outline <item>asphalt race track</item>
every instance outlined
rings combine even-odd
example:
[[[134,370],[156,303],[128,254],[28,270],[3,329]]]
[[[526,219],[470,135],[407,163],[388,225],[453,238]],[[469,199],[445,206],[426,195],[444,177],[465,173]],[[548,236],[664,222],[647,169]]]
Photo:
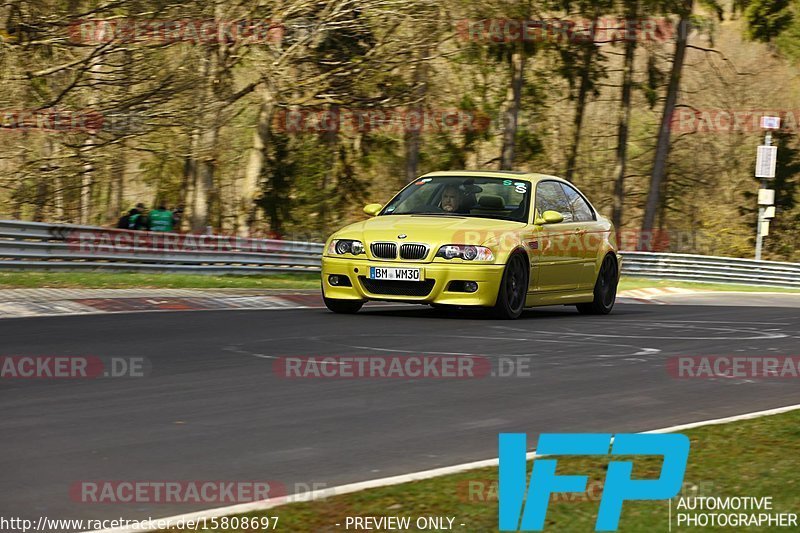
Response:
[[[498,432],[639,431],[800,403],[797,379],[674,379],[667,370],[667,360],[675,355],[799,355],[800,308],[620,304],[608,317],[580,317],[571,306],[528,311],[518,321],[492,321],[480,315],[452,315],[425,307],[371,307],[354,316],[335,315],[321,309],[132,314],[0,320],[0,355],[53,355],[144,356],[153,370],[144,378],[83,380],[0,380],[0,487],[2,516],[66,518],[163,517],[215,506],[211,505],[165,504],[106,505],[74,502],[69,487],[83,480],[278,480],[291,490],[295,483],[336,485],[495,457]],[[284,379],[271,373],[275,357],[293,355],[467,354],[491,357],[531,356],[531,377],[465,379]]]

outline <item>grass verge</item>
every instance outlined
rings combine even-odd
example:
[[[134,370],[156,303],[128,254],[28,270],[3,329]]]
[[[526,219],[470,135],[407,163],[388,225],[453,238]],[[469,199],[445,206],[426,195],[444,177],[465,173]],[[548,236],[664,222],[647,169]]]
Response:
[[[797,475],[800,464],[797,452],[800,439],[800,410],[788,413],[722,425],[703,427],[685,431],[692,442],[682,497],[773,497],[772,513],[800,513],[800,479]],[[318,501],[288,504],[265,512],[242,515],[279,517],[278,528],[288,531],[316,532],[343,531],[346,516],[396,516],[416,518],[431,516],[454,517],[455,531],[476,532],[497,531],[496,468],[486,468],[459,474],[332,497]],[[601,457],[565,457],[559,459],[559,475],[584,474],[589,476],[589,490],[584,494],[555,496],[549,505],[544,532],[593,532],[608,459]],[[669,501],[631,501],[624,504],[619,532],[666,532],[669,528]],[[661,459],[650,456],[634,458],[634,478],[655,478],[661,470]],[[677,524],[676,508],[678,501],[678,496],[672,502],[672,531],[740,531],[745,528],[683,527]],[[798,530],[791,528],[746,528],[747,531]],[[241,530],[227,528],[226,532]]]

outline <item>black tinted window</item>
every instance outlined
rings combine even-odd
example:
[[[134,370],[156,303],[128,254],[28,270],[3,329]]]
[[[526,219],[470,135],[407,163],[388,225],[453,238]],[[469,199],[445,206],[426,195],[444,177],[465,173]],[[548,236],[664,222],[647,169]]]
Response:
[[[536,208],[540,215],[546,211],[555,211],[561,213],[564,218],[564,222],[569,222],[573,221],[573,214],[566,196],[563,190],[558,182],[550,181],[545,181],[538,184],[536,190]]]
[[[591,221],[596,219],[591,208],[576,189],[570,186],[562,183],[561,185],[565,193],[574,216],[574,221],[578,222]]]

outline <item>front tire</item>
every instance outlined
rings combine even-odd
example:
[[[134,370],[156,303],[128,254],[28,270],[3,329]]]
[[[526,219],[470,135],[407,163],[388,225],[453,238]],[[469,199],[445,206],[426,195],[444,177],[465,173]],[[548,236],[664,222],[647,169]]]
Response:
[[[496,303],[492,310],[492,314],[495,318],[504,319],[515,319],[519,317],[524,309],[528,286],[529,272],[525,258],[520,253],[515,253],[510,257],[503,274]]]
[[[613,308],[615,301],[618,281],[619,277],[617,264],[611,255],[607,255],[604,259],[594,288],[594,298],[592,302],[576,304],[576,307],[581,314],[604,315],[609,314]]]
[[[323,296],[323,300],[327,308],[331,311],[338,314],[354,314],[360,310],[364,303],[362,300],[353,300],[333,299]]]

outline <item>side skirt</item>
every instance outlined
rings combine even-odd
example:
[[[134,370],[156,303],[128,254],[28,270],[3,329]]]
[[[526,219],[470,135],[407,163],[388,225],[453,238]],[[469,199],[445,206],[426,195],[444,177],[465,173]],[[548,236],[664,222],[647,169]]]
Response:
[[[526,307],[553,305],[560,305],[581,303],[592,302],[594,297],[593,290],[570,290],[568,291],[556,291],[543,293],[539,292],[528,293],[526,300]]]

